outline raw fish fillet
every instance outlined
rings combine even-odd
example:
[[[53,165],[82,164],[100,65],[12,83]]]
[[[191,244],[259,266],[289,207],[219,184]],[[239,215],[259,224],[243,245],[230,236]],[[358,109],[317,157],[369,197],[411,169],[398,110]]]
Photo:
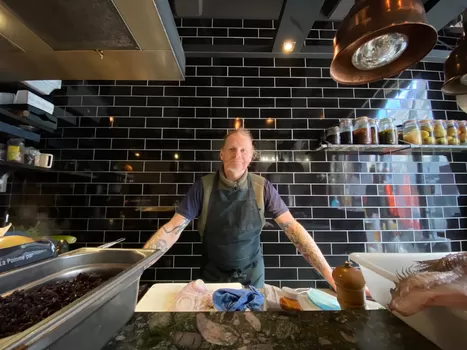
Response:
[[[457,254],[450,254],[441,259],[418,262],[415,267],[410,268],[398,275],[399,281],[395,283],[397,288],[391,290],[392,299],[388,309],[396,311],[405,317],[410,316],[430,306],[444,306],[463,310],[467,310],[467,253],[459,253]]]
[[[176,297],[175,302],[175,311],[208,311],[213,308],[212,293],[206,287],[203,281],[198,279],[189,283],[180,291]]]

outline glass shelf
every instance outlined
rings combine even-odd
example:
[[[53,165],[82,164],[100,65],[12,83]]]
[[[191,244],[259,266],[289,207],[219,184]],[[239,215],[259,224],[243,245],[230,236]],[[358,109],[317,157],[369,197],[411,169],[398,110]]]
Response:
[[[386,154],[390,154],[404,151],[404,153],[409,152],[437,153],[450,152],[460,152],[467,151],[467,145],[419,145],[409,144],[387,145],[338,145],[323,143],[313,151],[344,152],[358,152],[363,153]]]

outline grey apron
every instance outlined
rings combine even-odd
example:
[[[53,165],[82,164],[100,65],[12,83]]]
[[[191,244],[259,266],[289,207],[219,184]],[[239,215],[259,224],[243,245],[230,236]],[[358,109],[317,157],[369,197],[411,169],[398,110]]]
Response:
[[[259,209],[257,205],[250,175],[247,175],[248,189],[235,188],[224,190],[219,189],[219,172],[214,179],[212,192],[209,200],[207,220],[203,236],[203,252],[201,270],[201,277],[206,282],[239,282],[245,285],[252,285],[256,287],[264,287],[264,262],[261,254],[260,243],[260,235],[262,228],[262,222]]]

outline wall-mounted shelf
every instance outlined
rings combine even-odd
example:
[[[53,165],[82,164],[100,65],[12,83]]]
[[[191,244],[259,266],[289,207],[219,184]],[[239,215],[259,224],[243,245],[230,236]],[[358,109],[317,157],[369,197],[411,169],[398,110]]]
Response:
[[[16,125],[21,124],[26,124],[34,127],[44,131],[52,133],[57,129],[57,117],[52,115],[33,106],[25,104],[11,104],[7,105],[0,105],[0,116],[8,118],[12,123]]]
[[[75,172],[67,171],[63,171],[51,168],[47,168],[30,165],[25,164],[21,163],[6,161],[0,161],[0,173],[4,174],[10,172],[42,172],[55,173],[71,175],[80,177],[93,178],[95,177],[92,174],[88,173]]]
[[[313,151],[344,152],[358,152],[363,153],[386,154],[390,154],[403,151],[431,153],[456,152],[460,152],[467,151],[467,145],[461,145],[457,146],[453,145],[420,145],[410,144],[388,145],[338,145],[323,143],[319,147]]]
[[[7,134],[11,136],[16,137],[35,142],[39,142],[40,140],[40,135],[31,131],[23,129],[19,127],[0,121],[0,133],[2,133]],[[1,112],[0,115],[1,117]]]

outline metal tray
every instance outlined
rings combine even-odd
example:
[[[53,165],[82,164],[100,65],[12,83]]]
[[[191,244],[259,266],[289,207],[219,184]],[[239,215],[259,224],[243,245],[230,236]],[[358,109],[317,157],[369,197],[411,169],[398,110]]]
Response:
[[[89,349],[99,349],[107,343],[129,320],[133,314],[137,300],[139,280],[144,270],[152,265],[164,254],[160,251],[143,249],[113,249],[83,248],[59,256],[59,257],[5,273],[0,275],[0,295],[5,296],[19,289],[32,289],[61,280],[70,279],[82,272],[95,272],[111,278],[95,289],[27,330],[7,338],[0,339],[0,349],[20,349],[37,350],[46,348],[51,350],[60,349],[74,350]]]

